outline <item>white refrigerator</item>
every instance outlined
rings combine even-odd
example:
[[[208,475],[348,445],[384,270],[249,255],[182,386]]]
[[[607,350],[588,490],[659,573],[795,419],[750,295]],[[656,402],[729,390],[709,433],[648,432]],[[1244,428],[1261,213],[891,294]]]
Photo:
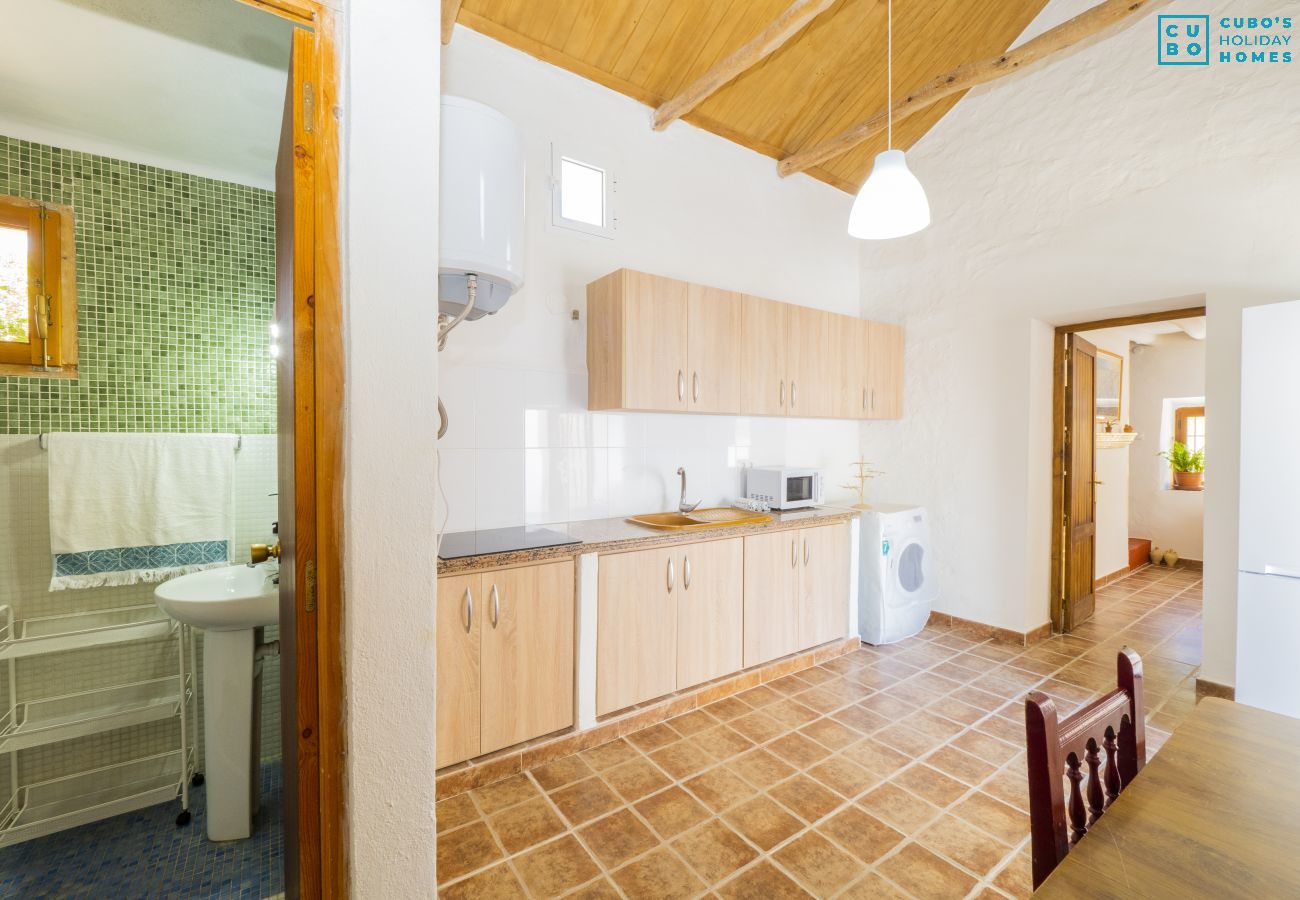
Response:
[[[1243,703],[1300,718],[1300,464],[1300,301],[1245,308],[1242,323],[1242,356],[1241,455],[1236,699]]]

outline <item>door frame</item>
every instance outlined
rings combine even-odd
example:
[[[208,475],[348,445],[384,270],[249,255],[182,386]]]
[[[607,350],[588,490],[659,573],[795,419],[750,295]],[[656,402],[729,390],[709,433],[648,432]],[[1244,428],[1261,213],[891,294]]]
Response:
[[[1052,629],[1057,633],[1065,633],[1066,545],[1062,525],[1070,505],[1069,481],[1065,476],[1066,469],[1065,456],[1068,446],[1065,436],[1065,424],[1068,356],[1067,351],[1069,335],[1094,330],[1206,316],[1206,307],[1202,305],[1157,312],[1086,321],[1055,327],[1053,363],[1052,486],[1050,594],[1049,599]]]
[[[286,892],[289,897],[324,898],[347,897],[344,695],[343,678],[342,486],[344,364],[339,211],[340,160],[338,19],[331,0],[235,0],[288,21],[312,35],[305,54],[291,68],[292,96],[306,128],[294,136],[294,153],[302,161],[295,169],[295,309],[293,333],[288,339],[297,367],[309,366],[310,395],[295,398],[294,420],[277,422],[279,429],[295,428],[295,454],[294,467],[296,532],[304,546],[314,542],[314,553],[296,555],[296,652],[281,665],[291,668],[296,689],[294,709],[281,711],[294,716],[297,746],[283,749],[296,755],[298,780],[295,853],[287,840],[284,860]]]

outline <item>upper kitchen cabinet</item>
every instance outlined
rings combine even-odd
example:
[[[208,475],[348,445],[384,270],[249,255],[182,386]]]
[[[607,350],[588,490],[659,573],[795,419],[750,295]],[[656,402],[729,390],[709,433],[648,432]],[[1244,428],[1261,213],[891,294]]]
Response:
[[[622,269],[588,285],[588,341],[589,409],[854,418],[894,418],[901,415],[902,328]]]
[[[691,412],[734,413],[741,408],[742,381],[741,370],[741,354],[734,352],[735,341],[743,332],[743,298],[739,294],[714,288],[691,284],[688,290],[687,342],[688,374],[687,407]]]
[[[783,303],[786,315],[786,333],[788,344],[786,355],[786,367],[788,383],[788,402],[786,414],[803,417],[829,417],[834,415],[835,371],[830,364],[829,347],[831,314],[822,310]]]
[[[687,411],[689,283],[621,268],[588,286],[588,330],[587,357],[589,376],[589,409],[621,409],[652,411]]]
[[[741,401],[738,411],[747,415],[788,415],[788,388],[786,367],[787,343],[785,304],[746,295],[742,302],[743,331],[731,345],[740,358],[743,381]]]
[[[876,322],[868,322],[870,333],[868,359],[867,406],[865,418],[880,419],[897,419],[902,417],[903,371],[903,330],[901,326]]]

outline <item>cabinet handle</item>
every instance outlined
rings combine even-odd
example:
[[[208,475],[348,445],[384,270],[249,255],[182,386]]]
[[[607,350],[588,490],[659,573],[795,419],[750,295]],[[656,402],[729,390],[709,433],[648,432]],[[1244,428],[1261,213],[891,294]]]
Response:
[[[667,564],[667,590],[670,594],[673,591],[675,583],[675,572],[673,560],[670,558]]]
[[[806,567],[809,561],[809,547],[806,538],[803,543],[803,562]]]
[[[790,388],[791,406],[793,409],[797,404],[797,383],[792,379]]]
[[[875,403],[875,389],[871,387],[870,394],[870,405],[871,411],[875,411],[876,404]]]
[[[492,609],[493,607],[492,623],[494,627],[498,626],[500,611],[498,587],[494,583],[491,589]]]
[[[779,405],[783,407],[785,404],[785,384],[784,380],[780,380],[779,401]]]
[[[864,387],[862,391],[862,408],[865,410],[867,407],[867,388]]]
[[[692,376],[692,392],[694,401],[698,403],[700,394],[699,387],[699,379],[698,372],[694,372]]]
[[[692,569],[688,554],[684,556],[683,582],[684,588],[690,590]]]
[[[792,568],[797,568],[797,540],[792,539],[791,546],[791,564]]]
[[[466,628],[467,632],[472,631],[473,619],[473,602],[471,589],[467,588],[465,592]]]
[[[679,400],[685,399],[685,378],[683,370],[678,370],[678,390]]]

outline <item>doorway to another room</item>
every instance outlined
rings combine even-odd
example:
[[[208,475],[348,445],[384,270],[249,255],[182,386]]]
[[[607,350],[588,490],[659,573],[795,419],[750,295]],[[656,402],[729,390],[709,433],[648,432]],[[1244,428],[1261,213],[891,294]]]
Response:
[[[1053,484],[1051,618],[1054,630],[1068,633],[1090,619],[1096,610],[1098,590],[1145,566],[1197,569],[1201,566],[1206,433],[1204,340],[1206,332],[1205,307],[1187,307],[1159,313],[1087,322],[1057,327],[1054,359]]]

